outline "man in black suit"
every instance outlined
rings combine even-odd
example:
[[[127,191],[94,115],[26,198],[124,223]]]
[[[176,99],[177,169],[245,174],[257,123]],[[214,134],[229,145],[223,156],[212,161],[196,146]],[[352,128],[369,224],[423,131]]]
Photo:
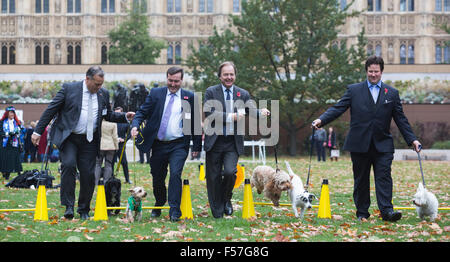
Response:
[[[88,69],[85,80],[77,82],[65,83],[53,99],[42,115],[32,136],[32,141],[35,145],[39,143],[40,136],[52,119],[56,117],[50,132],[51,141],[60,149],[61,169],[61,188],[60,192],[61,204],[66,206],[64,217],[71,220],[74,215],[75,189],[75,176],[78,168],[80,175],[80,188],[77,211],[83,220],[89,218],[90,203],[95,185],[95,164],[100,145],[101,123],[102,119],[113,122],[126,122],[134,117],[134,112],[122,113],[111,112],[109,98],[109,92],[105,89],[101,88],[104,80],[104,71],[98,66],[93,66]]]
[[[182,189],[182,184],[181,177],[185,161],[189,152],[191,138],[193,141],[193,156],[196,157],[201,150],[201,116],[199,110],[194,110],[194,93],[181,88],[183,77],[183,69],[179,67],[170,67],[166,73],[167,79],[167,87],[152,88],[144,103],[140,107],[137,112],[132,123],[131,135],[135,138],[138,134],[138,128],[144,120],[147,120],[145,127],[142,131],[143,142],[139,145],[139,149],[145,152],[153,151],[150,160],[151,173],[153,178],[153,191],[156,201],[155,206],[163,206],[168,201],[170,207],[169,214],[171,221],[179,221],[179,217],[182,215],[180,209]],[[170,166],[170,174],[168,192],[166,193],[165,179],[166,179],[168,166]],[[152,212],[152,217],[157,217],[161,215],[161,210],[154,209]],[[194,128],[200,129],[195,132]]]
[[[421,145],[414,134],[408,121],[403,112],[398,90],[382,82],[381,78],[385,63],[381,57],[371,56],[366,60],[365,67],[367,75],[367,80],[360,83],[349,85],[346,92],[342,97],[339,102],[330,108],[317,119],[312,122],[314,127],[324,126],[337,118],[349,108],[351,115],[350,129],[344,144],[344,150],[350,151],[353,165],[354,183],[354,189],[353,196],[357,211],[356,213],[358,220],[367,219],[370,215],[368,211],[370,204],[370,169],[373,165],[374,172],[377,202],[383,221],[398,221],[401,217],[401,212],[394,212],[392,202],[392,186],[391,167],[394,150],[394,145],[390,130],[391,121],[393,118],[408,146],[413,145],[416,152],[420,151]]]
[[[256,106],[251,100],[250,94],[245,90],[234,85],[236,77],[236,67],[232,62],[226,61],[219,66],[218,74],[221,84],[209,87],[205,93],[205,103],[204,107],[205,115],[205,133],[204,148],[206,152],[206,178],[209,203],[213,217],[217,218],[221,218],[225,215],[230,215],[234,212],[231,204],[232,192],[236,178],[237,166],[239,155],[244,153],[244,131],[237,128],[244,126],[237,123],[245,121],[245,115],[252,109],[256,116],[261,115],[266,116],[271,113],[265,108],[260,110],[256,110]]]

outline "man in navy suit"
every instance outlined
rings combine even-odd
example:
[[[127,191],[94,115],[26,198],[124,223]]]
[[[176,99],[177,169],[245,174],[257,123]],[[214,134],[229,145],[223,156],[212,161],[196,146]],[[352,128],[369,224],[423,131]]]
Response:
[[[134,117],[134,112],[122,113],[116,113],[111,110],[108,91],[102,87],[104,79],[104,71],[98,66],[93,66],[88,69],[85,80],[76,82],[65,83],[58,92],[42,115],[32,136],[32,142],[37,145],[43,132],[52,119],[56,117],[50,132],[51,142],[59,148],[62,172],[60,196],[62,205],[66,206],[64,217],[71,220],[74,215],[75,186],[77,167],[80,173],[80,188],[77,211],[83,220],[89,218],[90,203],[95,186],[95,170],[96,158],[100,147],[101,123],[103,119],[112,122],[126,122]]]
[[[147,120],[145,127],[141,132],[144,140],[140,146],[141,151],[148,152],[151,148],[152,154],[150,161],[151,172],[153,179],[153,191],[156,201],[155,206],[163,206],[168,199],[170,208],[169,213],[171,221],[178,221],[181,214],[180,206],[181,202],[182,184],[181,177],[185,161],[188,155],[191,138],[193,141],[193,150],[192,154],[195,158],[201,150],[201,116],[198,110],[194,111],[194,94],[181,88],[183,77],[183,69],[179,67],[170,67],[167,72],[167,86],[163,87],[153,88],[137,112],[132,123],[131,135],[135,138],[138,134],[138,128],[143,121]],[[165,182],[168,166],[170,166],[170,174],[168,190],[168,198],[167,196]],[[161,215],[161,210],[154,209],[152,213],[153,218]],[[196,133],[193,132],[195,127],[200,130]]]
[[[353,196],[357,211],[356,213],[358,220],[365,220],[370,216],[368,209],[370,205],[370,170],[373,165],[377,202],[383,221],[398,221],[401,217],[401,213],[393,211],[392,198],[392,187],[391,166],[393,158],[394,145],[390,129],[391,120],[393,119],[408,145],[413,145],[416,152],[420,151],[421,145],[414,134],[410,125],[403,111],[398,90],[382,82],[381,78],[385,63],[381,57],[371,56],[366,60],[365,67],[367,75],[366,81],[348,86],[347,90],[338,103],[331,107],[317,119],[312,122],[314,127],[324,126],[337,118],[349,108],[351,115],[350,128],[344,144],[344,150],[350,151],[353,166],[354,184]]]

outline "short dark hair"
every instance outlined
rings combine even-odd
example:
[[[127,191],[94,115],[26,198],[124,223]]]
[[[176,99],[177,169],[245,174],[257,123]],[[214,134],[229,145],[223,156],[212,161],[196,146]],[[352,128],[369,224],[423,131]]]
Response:
[[[118,106],[114,108],[114,111],[119,110],[123,111],[123,108],[119,106]]]
[[[93,66],[89,68],[86,73],[86,77],[89,77],[87,78],[92,79],[95,75],[99,75],[100,77],[104,77],[104,72],[100,66]]]
[[[234,71],[235,75],[237,74],[237,70],[235,64],[233,62],[229,61],[226,61],[224,62],[219,66],[218,71],[218,77],[222,76],[221,75],[222,68],[225,66],[230,65],[234,68]]]
[[[171,67],[167,70],[166,77],[170,76],[168,75],[173,75],[181,72],[181,79],[183,79],[184,73],[184,72],[183,68],[175,66],[173,67]]]
[[[368,57],[365,63],[365,69],[367,73],[367,71],[369,66],[373,64],[378,64],[380,67],[381,72],[383,72],[384,68],[384,61],[382,57],[380,56],[373,55]]]

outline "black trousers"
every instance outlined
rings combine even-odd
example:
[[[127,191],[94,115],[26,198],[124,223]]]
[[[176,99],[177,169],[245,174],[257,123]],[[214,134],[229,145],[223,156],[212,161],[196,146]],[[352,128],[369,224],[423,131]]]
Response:
[[[205,172],[207,186],[208,198],[212,214],[216,218],[223,217],[225,203],[231,200],[232,196],[232,192],[236,180],[237,164],[239,156],[235,147],[234,136],[218,136],[216,142],[211,151],[206,152],[206,174]]]
[[[379,210],[383,214],[393,210],[392,199],[392,192],[393,184],[391,174],[391,168],[393,157],[393,152],[378,152],[372,143],[367,153],[359,153],[351,152],[351,157],[353,166],[354,184],[353,198],[357,211],[356,213],[357,217],[363,217],[368,218],[370,215],[368,211],[370,204],[370,173],[371,167],[373,167],[377,202]]]
[[[61,170],[61,183],[60,194],[61,204],[67,206],[74,206],[75,200],[76,173],[78,168],[80,175],[80,187],[77,212],[82,213],[89,212],[90,208],[90,201],[91,201],[95,186],[95,165],[99,142],[99,138],[97,133],[94,133],[94,139],[89,143],[86,138],[86,135],[71,134],[64,143],[60,150]]]

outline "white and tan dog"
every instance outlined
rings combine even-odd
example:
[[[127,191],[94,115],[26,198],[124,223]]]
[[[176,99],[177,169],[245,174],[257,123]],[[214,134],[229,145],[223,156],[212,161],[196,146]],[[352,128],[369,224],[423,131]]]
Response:
[[[131,194],[131,195],[128,199],[126,210],[126,220],[129,222],[140,221],[142,217],[142,199],[147,196],[147,194],[143,187],[138,186],[128,190]]]
[[[306,209],[310,209],[312,206],[312,200],[317,198],[314,194],[310,193],[306,190],[304,188],[302,181],[299,176],[296,175],[292,170],[288,162],[285,161],[289,174],[291,178],[291,188],[288,192],[292,205],[295,217],[303,218]],[[300,215],[297,209],[299,207],[301,208]]]
[[[291,187],[291,180],[289,175],[285,171],[279,170],[278,171],[269,166],[257,166],[253,171],[251,179],[251,186],[256,188],[259,195],[264,191],[264,196],[271,200],[274,206],[279,206],[279,200],[283,191],[288,191]]]
[[[429,191],[424,187],[422,183],[419,183],[416,194],[414,196],[413,202],[416,206],[416,210],[418,215],[420,219],[424,220],[426,216],[429,216],[431,221],[433,221],[436,219],[438,211],[438,201],[435,195]]]

